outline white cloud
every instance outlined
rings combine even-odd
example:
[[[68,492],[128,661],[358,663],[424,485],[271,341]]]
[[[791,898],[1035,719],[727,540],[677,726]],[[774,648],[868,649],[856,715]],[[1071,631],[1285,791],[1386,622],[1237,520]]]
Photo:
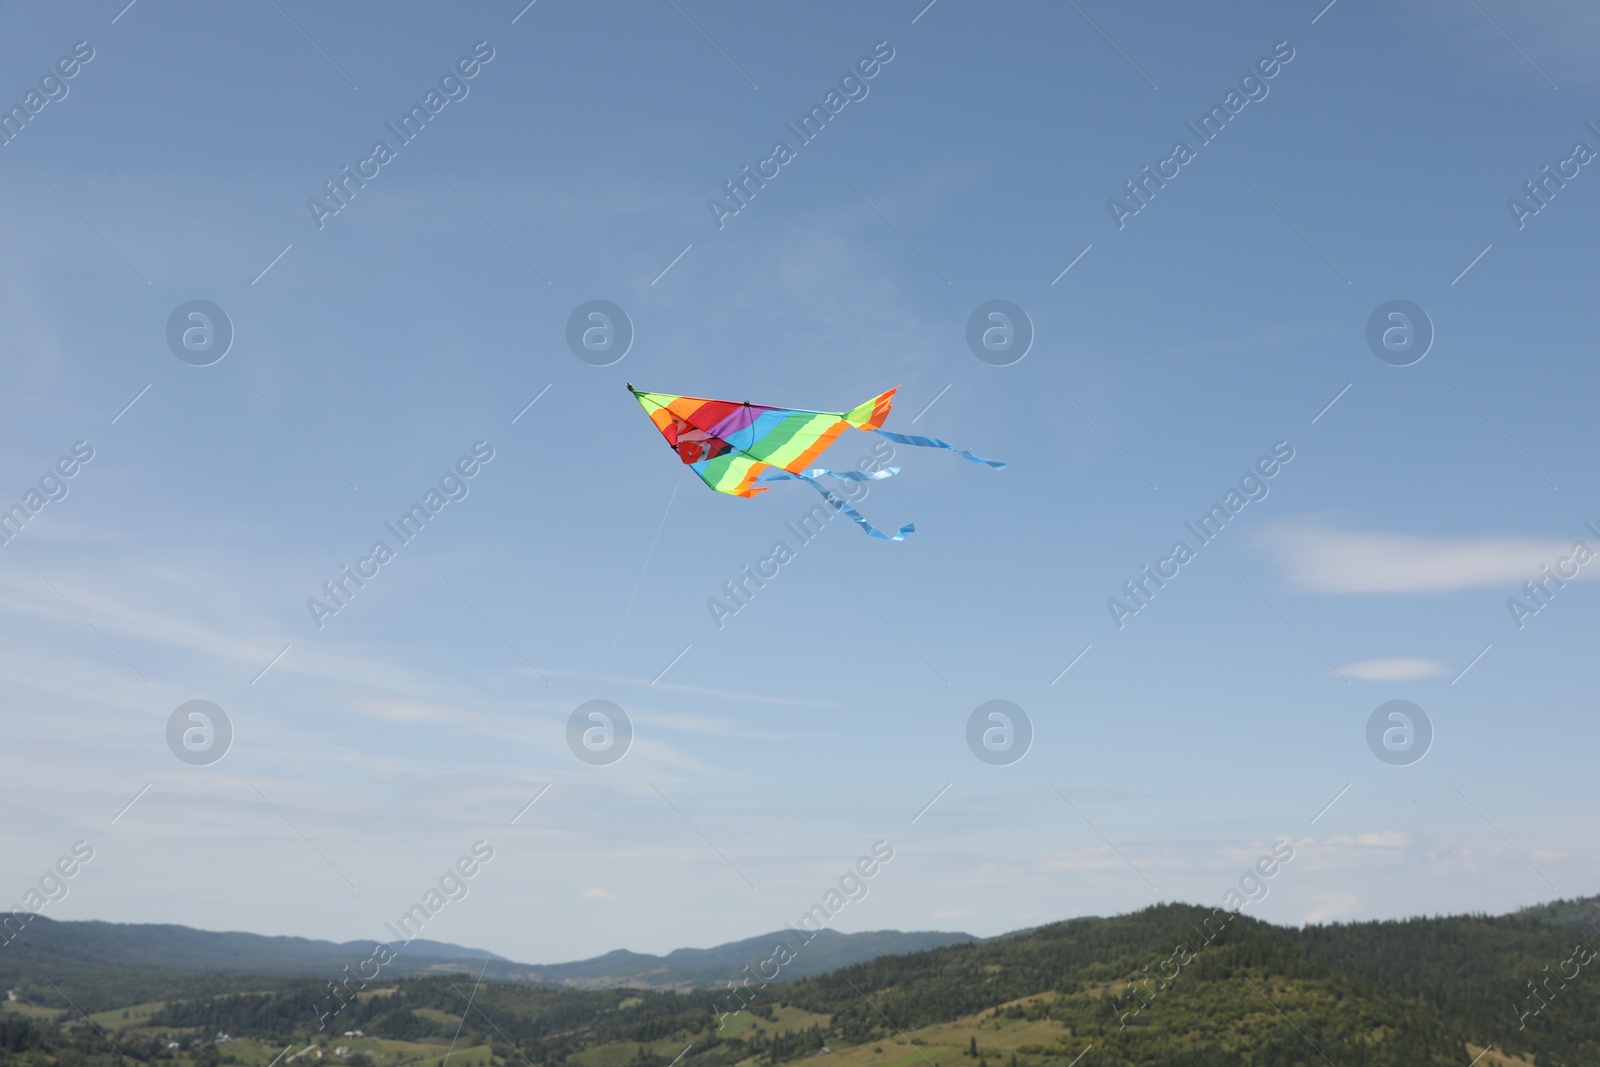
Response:
[[[1112,847],[1089,846],[1072,851],[1043,857],[1042,869],[1052,873],[1090,871],[1125,870],[1127,863]]]
[[[587,900],[612,900],[616,899],[615,894],[601,887],[593,887],[585,890],[582,894],[583,898]]]
[[[1444,673],[1448,668],[1440,661],[1424,658],[1388,658],[1356,662],[1338,668],[1340,675],[1371,681],[1404,681],[1433,677]]]
[[[1456,538],[1354,531],[1303,523],[1281,523],[1269,530],[1264,539],[1292,584],[1306,591],[1339,594],[1441,592],[1484,587],[1513,585],[1540,575],[1541,566],[1553,566],[1572,552],[1573,542],[1530,538]],[[1581,578],[1600,572],[1600,567],[1577,571]]]
[[[1356,835],[1340,835],[1329,838],[1324,844],[1331,846],[1337,846],[1363,848],[1406,848],[1414,842],[1412,836],[1409,832],[1397,830],[1384,830],[1382,831],[1361,833]]]
[[[1593,86],[1596,75],[1583,44],[1600,31],[1600,16],[1586,0],[1544,0],[1540,3],[1509,7],[1491,21],[1480,11],[1460,5],[1418,5],[1412,17],[1418,17],[1468,58],[1462,66],[1463,76],[1488,79],[1541,91],[1558,85],[1570,89],[1574,83]]]
[[[387,696],[378,698],[354,700],[351,704],[351,711],[391,723],[457,723],[478,717],[456,705],[396,697]]]
[[[1353,894],[1333,897],[1321,896],[1313,907],[1307,911],[1301,921],[1305,924],[1317,924],[1352,915],[1356,912],[1358,900]]]
[[[944,920],[967,917],[976,914],[970,909],[961,908],[957,909],[944,909],[936,910],[931,913],[932,918],[940,920]]]

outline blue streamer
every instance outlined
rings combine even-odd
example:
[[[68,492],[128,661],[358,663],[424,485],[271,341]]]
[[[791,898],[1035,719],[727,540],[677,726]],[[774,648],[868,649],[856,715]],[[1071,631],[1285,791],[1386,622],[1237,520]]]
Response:
[[[915,531],[915,524],[905,524],[893,535],[886,534],[872,526],[863,516],[846,502],[832,493],[817,480],[815,476],[825,474],[846,480],[876,480],[896,472],[899,468],[886,468],[882,471],[867,475],[863,472],[848,472],[838,473],[817,469],[796,474],[775,470],[763,475],[758,481],[799,480],[808,483],[822,495],[830,505],[860,526],[870,537],[888,541],[903,541],[907,535]]]
[[[881,429],[877,429],[872,432],[898,443],[923,447],[932,447],[946,449],[968,460],[985,464],[997,469],[1005,469],[1007,465],[1004,461],[986,459],[938,439],[921,436],[901,434]]]
[[[862,481],[873,481],[885,479],[899,473],[900,467],[887,467],[874,472],[852,471],[837,472],[821,468],[817,468],[801,472],[797,476],[781,471],[767,473],[758,478],[756,482],[788,480],[801,476],[812,478],[823,476],[831,477],[839,480]]]

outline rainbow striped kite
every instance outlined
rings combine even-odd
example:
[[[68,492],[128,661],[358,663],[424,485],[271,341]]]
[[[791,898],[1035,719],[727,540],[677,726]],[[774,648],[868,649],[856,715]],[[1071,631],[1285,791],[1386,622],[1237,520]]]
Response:
[[[644,409],[672,449],[713,490],[747,498],[766,490],[765,482],[800,480],[812,485],[835,508],[877,539],[899,541],[915,530],[914,523],[903,526],[892,536],[873,528],[856,510],[816,481],[823,476],[852,481],[881,480],[899,472],[898,466],[870,472],[806,468],[849,427],[869,431],[901,444],[946,449],[972,461],[1002,470],[1006,463],[982,458],[935,438],[894,433],[880,428],[892,409],[893,388],[846,412],[819,412],[641,391],[628,384],[627,388]]]

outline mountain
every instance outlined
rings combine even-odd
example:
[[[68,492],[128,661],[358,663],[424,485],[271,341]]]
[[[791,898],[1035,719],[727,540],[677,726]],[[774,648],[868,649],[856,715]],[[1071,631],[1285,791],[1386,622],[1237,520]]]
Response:
[[[121,924],[94,921],[64,922],[35,915],[11,942],[0,946],[0,980],[36,972],[41,968],[111,968],[135,972],[239,974],[336,978],[346,966],[355,970],[373,955],[374,942],[337,943],[294,937],[203,931],[177,925]],[[481,950],[421,939],[389,945],[396,957],[384,973],[402,976],[461,971],[500,980],[589,989],[620,987],[684,990],[723,984],[768,956],[780,932],[703,949],[683,948],[662,956],[619,950],[591,959],[552,965],[520,964]],[[971,935],[957,933],[880,931],[846,934],[824,929],[793,968],[794,977],[811,976],[887,954],[901,954],[973,940]],[[24,916],[6,916],[14,925]]]
[[[11,1003],[0,1003],[0,1065],[24,1067],[269,1067],[306,1067],[323,1060],[386,1067],[779,1067],[826,1054],[832,1067],[1198,1067],[1591,1067],[1600,1062],[1600,987],[1594,941],[1559,921],[1473,915],[1290,928],[1189,905],[1164,903],[1129,915],[1065,921],[994,939],[971,939],[907,954],[878,956],[820,975],[798,978],[800,961],[839,950],[850,936],[785,937],[798,954],[763,983],[682,991],[566,988],[489,980],[444,971],[331,988],[324,979],[56,971],[16,979]],[[770,937],[663,956],[617,953],[560,967],[574,983],[642,972],[653,979],[725,967],[755,953],[770,959]],[[1545,910],[1560,919],[1600,902],[1577,900]],[[878,935],[880,948],[910,935]]]
[[[623,986],[646,989],[686,989],[718,986],[742,976],[743,968],[769,958],[776,942],[796,936],[785,930],[705,949],[680,948],[662,957],[619,950],[587,960],[563,964],[528,967],[533,981],[572,988],[597,989]],[[877,931],[848,934],[823,929],[785,971],[791,977],[810,977],[881,956],[898,955],[977,940],[966,933]]]
[[[1600,896],[1568,900],[1564,899],[1537,906],[1521,909],[1512,916],[1530,921],[1567,926],[1591,935],[1600,935]]]
[[[373,942],[336,943],[289,936],[267,936],[238,932],[209,932],[172,924],[123,924],[94,921],[57,921],[39,915],[0,914],[0,923],[19,931],[11,941],[0,945],[0,978],[31,965],[110,967],[135,971],[293,975],[337,974],[342,967],[359,963],[372,954]],[[485,952],[447,943],[418,939],[403,948],[404,962],[396,965],[407,973],[421,973],[447,962],[471,963],[474,969],[483,962]]]

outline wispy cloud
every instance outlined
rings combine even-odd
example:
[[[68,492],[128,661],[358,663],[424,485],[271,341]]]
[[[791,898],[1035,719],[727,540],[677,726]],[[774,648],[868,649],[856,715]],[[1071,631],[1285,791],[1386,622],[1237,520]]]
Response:
[[[1422,679],[1443,674],[1448,669],[1445,664],[1437,660],[1422,658],[1388,658],[1355,662],[1338,668],[1340,675],[1370,681],[1401,681]]]
[[[1356,531],[1300,522],[1286,522],[1272,527],[1263,538],[1292,585],[1309,592],[1344,594],[1442,592],[1514,584],[1539,574],[1540,568],[1570,554],[1572,542],[1532,538],[1466,538]]]
[[[1542,80],[1546,76],[1569,88],[1577,84],[1594,85],[1595,73],[1583,46],[1600,30],[1600,16],[1586,0],[1546,0],[1532,5],[1420,5],[1410,14],[1463,56],[1462,76],[1477,79],[1494,79],[1500,83],[1535,86],[1549,92],[1551,86]]]
[[[1408,831],[1394,830],[1383,830],[1352,835],[1338,835],[1327,839],[1323,844],[1335,847],[1393,849],[1407,848],[1414,844],[1413,836]]]
[[[390,696],[352,701],[351,710],[369,717],[392,723],[457,723],[480,717],[458,705]]]
[[[1358,902],[1357,897],[1353,895],[1340,895],[1338,896],[1319,896],[1317,903],[1303,916],[1302,923],[1309,925],[1324,923],[1331,919],[1339,919],[1356,913]]]

